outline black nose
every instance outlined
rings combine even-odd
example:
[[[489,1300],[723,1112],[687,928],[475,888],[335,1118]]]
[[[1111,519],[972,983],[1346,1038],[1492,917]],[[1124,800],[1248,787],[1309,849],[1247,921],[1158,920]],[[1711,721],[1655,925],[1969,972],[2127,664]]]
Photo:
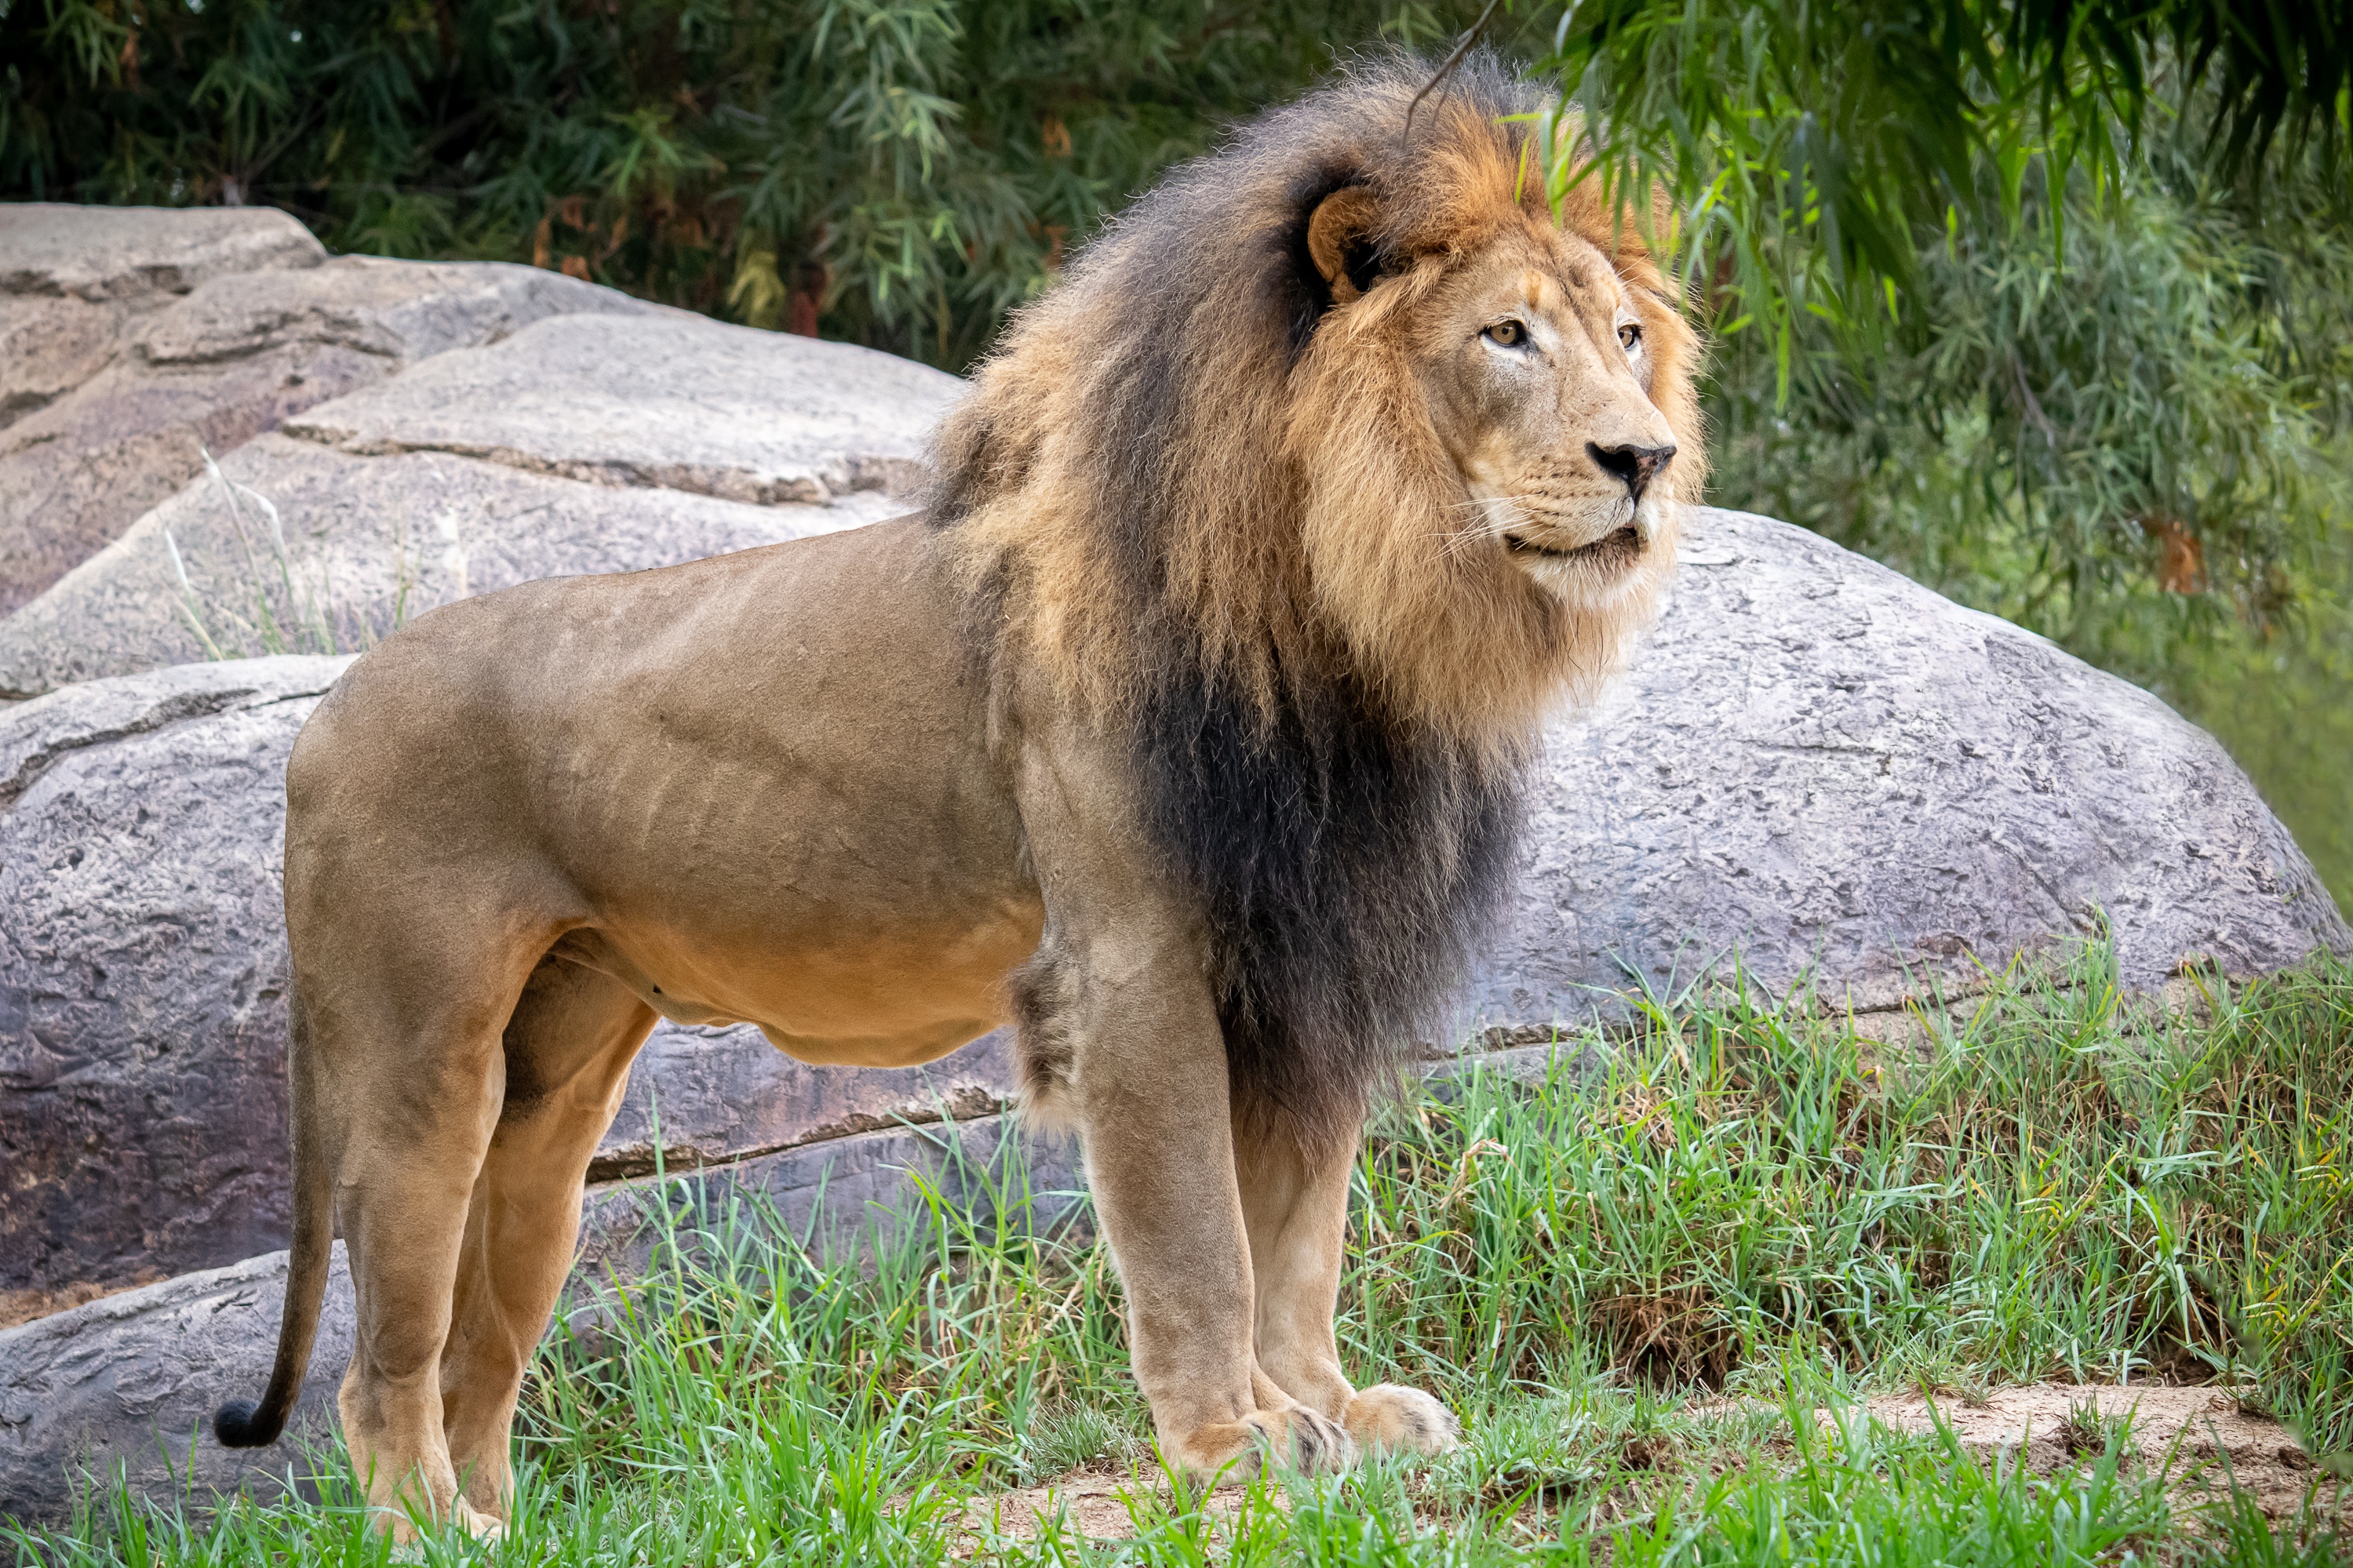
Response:
[[[1652,447],[1624,446],[1605,448],[1588,441],[1588,451],[1593,461],[1603,470],[1618,478],[1626,484],[1631,496],[1638,500],[1657,474],[1665,468],[1678,448],[1672,444]]]

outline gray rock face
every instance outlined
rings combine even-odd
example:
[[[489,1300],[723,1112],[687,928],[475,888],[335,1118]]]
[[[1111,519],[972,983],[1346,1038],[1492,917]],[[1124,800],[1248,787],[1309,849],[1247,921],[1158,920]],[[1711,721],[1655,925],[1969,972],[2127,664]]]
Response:
[[[85,1281],[113,1283],[232,1260],[283,1245],[288,1221],[284,1189],[283,943],[280,876],[284,759],[292,736],[343,660],[274,659],[174,668],[131,682],[78,687],[0,712],[0,1289],[49,1288]]]
[[[0,295],[0,340],[16,351],[0,374],[0,614],[39,593],[202,471],[201,452],[227,453],[301,409],[373,384],[447,350],[495,341],[548,315],[565,312],[676,315],[618,293],[542,270],[500,264],[424,264],[354,257],[322,262],[314,241],[294,226],[309,252],[293,252],[302,268],[213,272],[210,263],[280,256],[287,247],[199,244],[190,265],[136,274],[180,283],[185,294],[82,297],[114,284],[87,280],[82,291]],[[49,275],[26,266],[8,273],[40,280]]]
[[[344,1247],[338,1241],[310,1373],[293,1420],[279,1443],[257,1450],[226,1450],[209,1438],[209,1416],[225,1398],[259,1396],[272,1363],[288,1262],[283,1251],[185,1276],[0,1331],[0,1514],[36,1523],[62,1521],[84,1477],[124,1473],[134,1488],[159,1496],[188,1488],[198,1500],[241,1489],[265,1495],[315,1471],[334,1427],[334,1395],[353,1345],[355,1321]],[[1052,1224],[1070,1210],[1082,1182],[1066,1145],[1014,1142],[1002,1118],[992,1117],[946,1129],[889,1129],[750,1160],[701,1179],[622,1184],[592,1192],[584,1220],[572,1321],[592,1326],[604,1287],[635,1278],[645,1268],[664,1219],[689,1226],[735,1199],[755,1199],[794,1233],[835,1247],[857,1247],[919,1209],[923,1183],[961,1197],[985,1196],[1019,1151],[1034,1194],[1034,1224]]]
[[[2324,945],[2344,951],[2348,930],[2303,855],[2219,743],[2143,690],[2088,667],[2044,639],[1952,602],[1799,528],[1748,514],[1698,508],[1687,525],[1673,603],[1628,678],[1590,720],[1551,735],[1511,922],[1467,1001],[1472,1025],[1523,1029],[1617,1014],[1630,984],[1670,994],[1738,955],[1751,979],[1778,993],[1810,973],[1827,998],[1879,1007],[1930,984],[1969,986],[2016,953],[2109,925],[2126,985],[2153,987],[2187,958],[2210,958],[2235,975],[2277,971]]]
[[[506,465],[424,451],[360,458],[275,433],[259,437],[219,463],[225,480],[244,487],[233,515],[226,489],[209,480],[190,486],[143,517],[123,535],[0,625],[0,691],[31,692],[207,658],[183,605],[191,606],[224,654],[259,654],[269,647],[252,608],[257,585],[272,607],[283,646],[362,647],[436,605],[538,577],[660,566],[881,520],[905,509],[881,491],[853,493],[826,506],[754,506],[659,488],[617,489],[536,474]],[[276,510],[286,542],[292,595],[280,579],[268,517],[257,495]]]
[[[185,293],[211,279],[225,274],[319,266],[326,252],[300,223],[285,212],[265,207],[165,208],[0,203],[0,294],[70,297],[91,302]]]
[[[314,407],[221,460],[224,477],[253,492],[237,498],[245,537],[222,486],[203,479],[180,491],[0,626],[0,692],[22,693],[206,657],[182,605],[189,598],[216,644],[229,654],[365,645],[404,618],[451,598],[544,575],[648,568],[896,516],[932,425],[962,384],[945,374],[857,347],[734,328],[670,312],[642,317],[548,318],[485,349],[449,351],[371,389]],[[274,507],[283,527],[293,592],[286,589],[257,495]],[[210,329],[189,318],[173,351],[198,352]],[[275,645],[252,612],[258,589],[280,622]],[[305,276],[332,280],[341,262]],[[553,275],[506,268],[533,281]],[[443,312],[439,342],[456,331]]]
[[[592,1181],[641,1177],[660,1168],[674,1172],[938,1117],[944,1111],[964,1121],[1001,1111],[1018,1079],[1008,1032],[993,1033],[930,1065],[913,1068],[818,1068],[797,1060],[772,1047],[755,1026],[693,1027],[662,1022],[635,1060],[621,1108],[591,1163]]]
[[[179,209],[89,207],[50,204],[0,205],[0,429],[91,379],[113,356],[127,324],[215,277],[236,273],[316,267],[326,258],[322,247],[296,220],[275,209]]]
[[[290,1227],[284,1073],[283,767],[296,732],[348,659],[278,658],[185,667],[72,687],[0,713],[0,1289],[53,1289],[208,1268],[285,1245]],[[596,1171],[607,1179],[652,1171],[656,1118],[672,1170],[909,1121],[995,1113],[1013,1079],[1003,1039],[993,1036],[923,1069],[819,1069],[782,1056],[754,1028],[682,1029],[664,1023],[641,1054]]]
[[[388,384],[314,409],[287,426],[288,434],[357,454],[441,451],[607,485],[660,487],[755,504],[817,504],[858,490],[908,494],[922,483],[924,437],[963,387],[955,378],[916,363],[857,347],[688,318],[639,321],[551,321],[492,348],[434,363]]]

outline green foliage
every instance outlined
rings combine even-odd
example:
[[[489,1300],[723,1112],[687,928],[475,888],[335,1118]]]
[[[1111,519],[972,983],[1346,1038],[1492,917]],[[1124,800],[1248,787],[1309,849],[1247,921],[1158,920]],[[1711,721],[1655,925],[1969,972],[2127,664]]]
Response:
[[[1868,362],[1854,363],[1828,326],[1799,332],[1798,395],[1778,406],[1768,343],[1746,331],[1724,337],[1715,400],[1724,492],[1824,531],[1970,602],[2034,626],[2146,679],[2196,616],[2229,615],[2261,628],[2298,597],[2291,573],[2346,520],[2348,474],[2328,445],[2345,426],[2353,234],[2311,230],[2296,254],[2276,242],[2283,226],[2256,220],[2183,163],[2162,174],[2144,163],[2094,211],[2081,179],[2063,203],[2035,194],[2016,233],[1958,229],[1923,248],[1906,322],[1874,332]]]
[[[262,201],[293,210],[338,251],[537,261],[646,296],[764,326],[795,326],[960,368],[987,345],[1008,310],[1040,289],[1068,249],[1171,162],[1205,149],[1221,127],[1305,86],[1345,49],[1382,40],[1424,45],[1465,24],[1469,6],[1448,0],[1316,0],[1279,7],[1204,0],[1146,6],[1100,0],[790,0],[755,5],[705,0],[16,0],[0,9],[7,96],[0,101],[0,196],[165,205]]]
[[[2096,192],[2125,177],[2149,110],[2200,109],[2212,165],[2225,176],[2260,174],[2274,150],[2316,158],[2341,177],[2353,114],[2353,23],[2341,0],[1869,0],[1758,6],[1743,0],[1587,0],[1564,11],[1551,62],[1587,112],[1611,178],[1664,184],[1694,227],[1719,230],[1744,303],[1786,360],[1809,312],[1866,321],[1916,281],[1920,233],[1944,227],[1950,214],[1986,230],[2015,219],[2031,170],[2041,163],[2061,185],[2080,170]]]
[[[2316,586],[2295,621],[2266,635],[2240,627],[2189,651],[2167,679],[2167,692],[2182,710],[2215,734],[2261,786],[2265,796],[2313,861],[2342,910],[2353,910],[2353,540],[2340,535],[2334,559],[2324,557],[2315,572]]]
[[[695,1205],[692,1182],[670,1185],[663,1265],[595,1327],[551,1338],[524,1388],[522,1512],[489,1561],[524,1563],[941,1563],[975,1552],[1012,1562],[1870,1563],[2333,1563],[2333,1539],[2226,1500],[2201,1514],[2180,1488],[2191,1455],[2139,1452],[2118,1423],[2078,1421],[2079,1468],[2043,1479],[1970,1457],[1947,1433],[1906,1437],[1866,1420],[1852,1402],[1874,1392],[2158,1373],[2247,1388],[2320,1451],[2353,1443],[2353,1281],[2343,1243],[2353,1217],[2353,968],[2330,961],[2168,1014],[2119,999],[2097,949],[2059,970],[2000,977],[1978,998],[1920,1009],[1893,1044],[1867,1040],[1808,1004],[1736,998],[1653,1011],[1630,1036],[1568,1039],[1544,1092],[1479,1075],[1389,1109],[1360,1163],[1340,1331],[1352,1376],[1422,1382],[1461,1413],[1465,1449],[1423,1468],[1377,1464],[1338,1482],[1278,1481],[1223,1519],[1150,1487],[1149,1421],[1125,1370],[1124,1298],[1102,1244],[1029,1224],[1021,1178],[959,1183],[868,1261],[812,1254],[762,1212]],[[218,1518],[99,1491],[83,1522],[48,1537],[0,1527],[25,1559],[63,1565],[385,1561],[365,1531],[341,1454],[324,1454],[325,1501],[235,1505]],[[1061,1531],[1028,1542],[995,1535],[987,1500],[1071,1468],[1145,1468],[1131,1543],[1091,1550]]]

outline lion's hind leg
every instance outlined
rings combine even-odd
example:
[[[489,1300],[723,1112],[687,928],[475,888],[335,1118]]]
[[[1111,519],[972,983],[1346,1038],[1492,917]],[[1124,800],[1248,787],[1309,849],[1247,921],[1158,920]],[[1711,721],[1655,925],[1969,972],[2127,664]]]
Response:
[[[504,1520],[512,1503],[511,1429],[522,1381],[570,1269],[589,1160],[620,1104],[630,1064],[655,1023],[655,1015],[630,990],[602,973],[551,958],[536,966],[502,1035],[507,1092],[469,1205],[456,1283],[453,1318],[440,1368],[443,1421],[450,1459],[466,1501],[483,1515]]]
[[[444,1432],[443,1363],[470,1206],[506,1095],[506,1068],[500,1037],[543,940],[518,942],[505,920],[469,921],[462,908],[395,923],[376,907],[365,930],[290,896],[290,927],[301,991],[306,1002],[333,1177],[336,1216],[346,1242],[357,1310],[353,1352],[337,1400],[347,1446],[375,1521],[400,1542],[412,1538],[417,1521],[450,1521],[478,1533],[497,1525],[463,1499]]]
[[[1293,1399],[1339,1424],[1356,1446],[1367,1451],[1446,1452],[1458,1446],[1459,1424],[1444,1405],[1422,1391],[1395,1384],[1352,1388],[1340,1366],[1334,1324],[1346,1225],[1346,1205],[1356,1140],[1331,1149],[1306,1148],[1284,1127],[1254,1125],[1258,1119],[1242,1117],[1235,1128],[1237,1163],[1252,1263],[1254,1348],[1259,1370]]]

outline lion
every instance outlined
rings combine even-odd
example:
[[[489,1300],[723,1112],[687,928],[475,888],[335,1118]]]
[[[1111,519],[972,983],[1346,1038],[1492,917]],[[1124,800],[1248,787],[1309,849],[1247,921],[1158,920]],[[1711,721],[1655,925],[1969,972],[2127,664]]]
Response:
[[[418,1514],[494,1531],[511,1505],[510,1427],[522,1378],[566,1278],[590,1160],[654,1022],[757,1024],[778,1048],[807,1063],[910,1067],[1016,1025],[1025,1112],[1073,1128],[1128,1301],[1133,1365],[1166,1459],[1200,1476],[1271,1462],[1331,1469],[1366,1450],[1445,1451],[1460,1429],[1428,1392],[1349,1382],[1333,1331],[1350,1174],[1372,1096],[1440,1014],[1505,890],[1540,722],[1620,670],[1672,577],[1679,510],[1703,477],[1693,331],[1630,217],[1581,183],[1557,208],[1545,195],[1545,92],[1482,58],[1409,115],[1427,68],[1400,58],[1359,66],[1168,177],[1105,230],[1010,328],[935,439],[935,490],[915,516],[636,574],[542,580],[435,610],[356,660],[308,721],[290,759],[285,845],[295,1227],[280,1340],[265,1396],[217,1413],[222,1444],[259,1446],[280,1432],[305,1373],[336,1229],[346,1238],[359,1328],[338,1411],[372,1507],[396,1535]]]

